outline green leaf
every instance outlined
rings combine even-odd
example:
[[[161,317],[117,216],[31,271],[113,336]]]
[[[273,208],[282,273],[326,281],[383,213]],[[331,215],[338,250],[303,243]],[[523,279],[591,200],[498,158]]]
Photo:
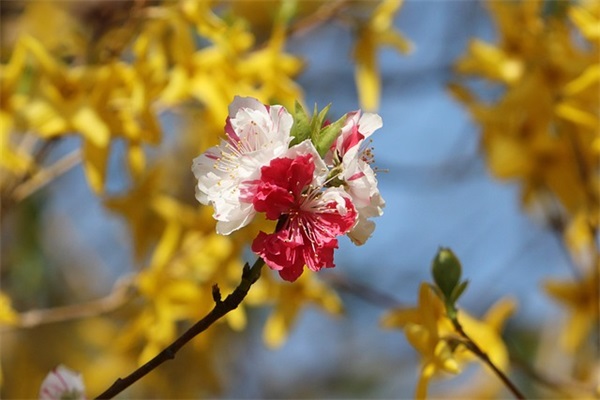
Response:
[[[318,152],[323,158],[331,146],[333,142],[339,134],[346,120],[346,115],[343,115],[340,119],[322,128],[319,133],[317,139],[313,141]]]
[[[294,115],[293,117],[294,121],[291,130],[290,135],[294,138],[291,143],[290,146],[300,143],[309,138],[311,133],[311,128],[310,119],[306,112],[300,103],[296,100],[295,107]]]
[[[469,281],[465,280],[455,287],[451,295],[451,299],[452,303],[456,303],[461,295],[462,295],[468,285]]]
[[[311,122],[310,128],[311,134],[311,138],[314,144],[317,139],[322,128],[323,123],[330,108],[331,104],[327,105],[321,112],[318,112],[317,105],[315,104],[314,110]]]

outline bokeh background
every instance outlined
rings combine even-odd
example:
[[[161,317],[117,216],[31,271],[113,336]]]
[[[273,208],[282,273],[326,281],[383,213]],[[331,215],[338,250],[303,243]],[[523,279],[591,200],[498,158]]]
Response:
[[[344,312],[337,316],[338,305],[326,306],[327,300],[310,300],[310,290],[295,296],[291,287],[272,274],[273,285],[284,287],[274,305],[260,296],[276,289],[262,288],[246,311],[245,330],[232,322],[214,328],[218,332],[182,350],[175,360],[148,376],[124,397],[310,398],[412,398],[421,361],[400,330],[383,330],[379,320],[394,305],[410,307],[416,303],[419,283],[430,280],[430,264],[439,247],[451,247],[462,262],[464,276],[471,282],[459,305],[479,317],[495,302],[508,295],[519,303],[504,332],[506,345],[536,367],[564,363],[565,354],[554,349],[567,319],[564,308],[545,294],[543,284],[548,278],[567,279],[572,276],[573,261],[560,236],[543,219],[524,210],[520,179],[497,179],[489,169],[481,144],[481,128],[465,105],[452,96],[447,86],[464,78],[454,68],[474,37],[496,44],[501,38],[486,1],[406,1],[393,17],[393,25],[413,46],[406,54],[384,45],[377,52],[381,84],[378,112],[384,126],[372,136],[380,190],[387,204],[370,241],[358,248],[346,238],[341,239],[334,270],[320,272],[317,278],[340,297]],[[2,291],[17,312],[87,303],[110,294],[118,282],[128,281],[151,267],[158,234],[141,257],[134,257],[135,238],[127,219],[107,206],[107,200],[128,192],[137,179],[127,172],[128,140],[116,140],[109,155],[104,192],[92,190],[83,167],[78,164],[35,193],[2,212]],[[98,315],[19,327],[7,323],[1,337],[3,398],[35,397],[44,373],[59,362],[82,372],[91,396],[134,368],[149,341],[156,322],[141,323],[138,317],[149,307],[157,311],[161,307],[135,294],[127,301]],[[288,36],[284,50],[304,60],[303,69],[295,78],[307,106],[332,104],[330,114],[335,118],[361,107],[355,76],[357,65],[352,55],[359,35],[350,19],[367,20],[378,2],[343,2],[339,16]],[[178,174],[167,190],[181,195],[192,209],[201,207],[193,202],[194,179],[189,172],[192,158],[218,135],[200,145],[186,137],[205,134],[205,116],[196,116],[194,107],[203,108],[208,100],[191,95],[192,101],[168,104],[157,118],[164,136],[158,145],[145,147],[150,165],[156,159]],[[474,365],[458,378],[436,380],[430,389],[435,396],[459,396],[480,385],[497,385],[473,373]],[[7,59],[19,33],[28,2],[2,3],[4,63]],[[265,344],[265,323],[288,302],[298,302],[287,337],[278,347]],[[279,7],[279,3],[242,2],[233,14],[258,21],[249,29],[259,41],[269,37],[271,22],[260,21],[260,14]],[[84,139],[76,134],[57,134],[42,164],[47,166],[81,147]],[[512,369],[514,380],[536,396],[557,396],[555,392],[541,390],[521,368]],[[175,332],[187,326],[199,310],[182,312],[171,321]],[[501,89],[479,79],[473,87],[484,96],[494,97]],[[235,255],[251,261],[245,237],[239,237]],[[195,41],[198,49],[213,44],[198,31]],[[131,207],[142,209],[149,200],[143,192]],[[217,16],[234,3],[214,4]],[[223,97],[236,92],[236,82],[232,80]],[[240,84],[240,94],[265,95],[250,91]],[[304,12],[308,15],[319,5],[312,1]],[[229,266],[227,282],[238,279]],[[130,337],[128,346],[117,341],[120,336]],[[496,395],[506,398],[510,394],[499,387]],[[133,63],[131,56],[124,53],[122,59]],[[567,374],[565,368],[557,368],[558,375]],[[279,100],[291,107],[288,96]],[[85,1],[94,13],[94,1]]]

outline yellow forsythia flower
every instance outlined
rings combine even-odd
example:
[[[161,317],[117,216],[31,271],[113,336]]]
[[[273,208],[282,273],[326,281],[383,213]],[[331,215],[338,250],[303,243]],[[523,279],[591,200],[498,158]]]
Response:
[[[548,280],[544,286],[547,293],[554,299],[566,307],[569,313],[568,323],[562,324],[561,344],[566,350],[573,353],[579,348],[591,332],[593,328],[598,326],[599,317],[598,312],[600,297],[597,279],[594,279],[593,273],[589,273],[584,279],[575,281]]]
[[[430,379],[440,372],[456,374],[460,373],[464,363],[476,359],[460,342],[460,336],[456,333],[450,320],[446,317],[445,308],[441,301],[435,294],[429,285],[422,283],[419,292],[419,301],[417,307],[397,309],[386,314],[382,320],[382,326],[386,328],[402,328],[408,341],[419,353],[421,357],[421,369],[414,398],[421,399],[427,397],[427,389]],[[493,362],[502,370],[506,369],[508,365],[508,356],[506,348],[500,334],[500,330],[504,322],[514,310],[516,304],[511,300],[503,300],[490,310],[483,320],[478,320],[461,311],[458,318],[465,331],[481,349],[485,351]]]
[[[539,0],[524,1],[491,1],[486,2],[499,30],[498,43],[490,43],[477,39],[472,40],[466,54],[454,65],[460,75],[482,77],[500,86],[504,92],[491,103],[479,99],[464,86],[454,83],[450,88],[454,95],[469,108],[473,117],[482,128],[482,146],[493,174],[501,179],[517,179],[523,187],[523,201],[528,208],[543,211],[545,219],[555,227],[566,226],[578,213],[585,213],[597,228],[599,219],[591,217],[599,214],[600,178],[597,167],[600,162],[600,63],[600,44],[598,30],[600,23],[600,4],[596,1],[568,2],[547,2]]]
[[[4,293],[0,292],[0,325],[12,325],[18,322],[18,315],[16,311],[12,308],[11,299]]]
[[[381,46],[390,46],[403,53],[411,51],[411,44],[399,32],[395,30],[393,24],[395,15],[402,6],[403,0],[383,0],[375,9],[367,23],[360,25],[354,49],[354,57],[356,64],[355,77],[361,108],[368,111],[374,111],[378,108],[381,89],[377,53]]]

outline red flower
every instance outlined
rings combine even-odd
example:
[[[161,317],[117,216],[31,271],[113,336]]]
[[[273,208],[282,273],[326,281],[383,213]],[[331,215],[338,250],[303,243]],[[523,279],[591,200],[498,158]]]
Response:
[[[302,274],[304,265],[314,271],[334,267],[333,258],[333,250],[338,247],[337,236],[345,234],[354,226],[357,216],[356,210],[348,194],[342,188],[329,188],[321,192],[322,182],[326,177],[326,169],[315,167],[315,160],[321,161],[315,150],[292,158],[276,158],[267,166],[262,167],[261,174],[253,202],[256,211],[266,213],[267,218],[274,219],[284,218],[284,223],[281,229],[271,235],[261,231],[252,244],[252,250],[264,259],[268,267],[278,271],[283,280],[294,281]]]

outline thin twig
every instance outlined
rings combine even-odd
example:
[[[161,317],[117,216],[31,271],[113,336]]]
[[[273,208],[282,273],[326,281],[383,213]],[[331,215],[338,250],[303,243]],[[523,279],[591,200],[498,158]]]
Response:
[[[344,7],[348,5],[348,0],[338,0],[326,2],[314,12],[308,16],[292,24],[286,31],[287,36],[291,36],[305,32],[315,28],[333,19]]]
[[[17,153],[28,154],[33,153],[32,156],[33,159],[32,164],[24,173],[11,179],[10,183],[6,182],[0,195],[0,215],[4,216],[17,202],[14,197],[14,191],[24,183],[29,182],[37,166],[41,165],[43,161],[47,156],[51,150],[60,140],[60,138],[54,137],[42,143],[37,150],[33,150],[41,139],[33,134],[26,134],[17,147]]]
[[[328,283],[339,290],[345,291],[371,304],[385,308],[396,308],[405,307],[402,303],[390,295],[382,292],[367,285],[352,280],[348,277],[333,273],[329,273],[324,278]]]
[[[213,287],[213,293],[215,304],[212,310],[203,318],[197,322],[172,343],[152,359],[124,378],[119,378],[105,391],[98,396],[97,399],[110,399],[117,395],[163,363],[169,360],[174,359],[176,354],[182,347],[199,334],[208,329],[211,325],[229,312],[237,308],[246,296],[251,286],[257,281],[260,276],[261,269],[264,265],[264,261],[259,257],[251,268],[247,263],[244,267],[241,282],[235,290],[222,301],[220,299],[220,293],[217,297],[217,289]]]
[[[15,202],[21,201],[43,187],[81,162],[81,149],[76,149],[59,160],[50,166],[41,170],[30,178],[19,185],[15,188],[12,194],[12,197]]]
[[[470,351],[478,357],[486,364],[490,367],[517,399],[523,400],[525,397],[509,378],[493,363],[489,357],[470,337],[464,330],[457,318],[451,318],[454,327],[459,334],[467,340],[465,344]]]
[[[17,321],[15,324],[2,326],[0,330],[1,333],[17,329],[27,329],[46,324],[63,322],[97,316],[103,314],[116,310],[126,303],[133,295],[131,280],[120,282],[111,293],[104,297],[84,303],[52,308],[33,310],[21,313],[17,317]]]

